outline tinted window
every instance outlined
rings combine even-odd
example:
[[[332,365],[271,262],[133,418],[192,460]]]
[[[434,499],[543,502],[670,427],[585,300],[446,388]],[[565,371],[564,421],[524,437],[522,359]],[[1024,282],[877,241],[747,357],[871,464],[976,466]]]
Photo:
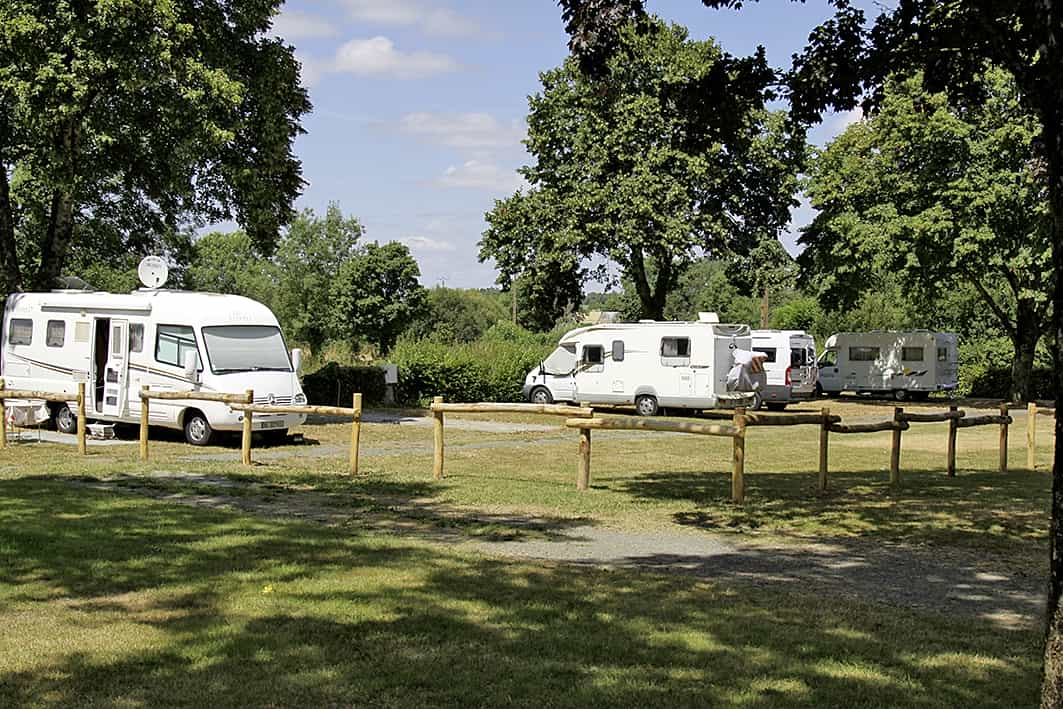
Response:
[[[924,359],[924,352],[922,347],[902,347],[902,361],[915,362],[922,362]]]
[[[799,367],[808,364],[810,361],[806,359],[807,353],[805,349],[792,349],[790,352],[790,367]]]
[[[59,348],[64,346],[65,342],[65,322],[57,320],[49,320],[47,324],[46,337],[46,346]]]
[[[625,356],[625,349],[623,341],[612,341],[612,359],[615,361],[623,361]]]
[[[880,350],[876,347],[849,347],[849,357],[850,361],[874,361],[879,358]]]
[[[664,357],[689,357],[690,351],[690,342],[689,338],[662,338],[661,349],[661,355]]]
[[[144,324],[129,324],[129,351],[135,353],[143,352],[144,332]]]
[[[9,325],[8,342],[12,345],[30,345],[32,341],[32,320],[28,319],[12,319]]]
[[[199,358],[193,328],[188,326],[170,325],[159,325],[157,330],[155,358],[158,362],[179,367],[184,367],[184,358],[188,352],[195,352],[197,356],[197,369],[203,369]]]
[[[771,363],[776,362],[777,352],[776,348],[764,347],[753,347],[753,351],[761,353],[766,356],[766,362]]]
[[[583,362],[589,364],[602,364],[604,361],[604,348],[600,345],[586,345],[583,349]]]

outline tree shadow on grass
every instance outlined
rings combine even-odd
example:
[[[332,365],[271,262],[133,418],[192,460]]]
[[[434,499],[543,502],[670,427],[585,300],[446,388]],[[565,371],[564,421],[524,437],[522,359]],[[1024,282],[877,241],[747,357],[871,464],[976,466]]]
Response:
[[[571,707],[838,706],[1014,706],[1035,701],[1039,666],[1035,633],[996,633],[929,617],[846,601],[831,602],[774,589],[759,592],[724,590],[679,576],[505,563],[332,528],[157,503],[25,479],[0,485],[0,615],[19,618],[21,631],[46,629],[31,653],[0,651],[0,704],[7,706],[483,706]],[[6,632],[0,645],[29,641]]]

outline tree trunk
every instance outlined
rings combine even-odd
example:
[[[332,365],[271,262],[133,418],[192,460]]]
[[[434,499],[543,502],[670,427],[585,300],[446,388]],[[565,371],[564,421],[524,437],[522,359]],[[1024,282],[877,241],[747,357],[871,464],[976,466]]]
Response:
[[[1057,366],[1053,370],[1056,410],[1051,502],[1050,545],[1050,577],[1048,598],[1041,705],[1043,709],[1063,707],[1063,608],[1060,603],[1063,592],[1063,419],[1059,415],[1063,402],[1063,372]],[[1041,111],[1044,141],[1048,171],[1053,252],[1054,286],[1051,331],[1057,358],[1063,352],[1063,131],[1060,122],[1063,118],[1063,95],[1044,96],[1045,103]],[[1047,64],[1051,68],[1060,48],[1051,46]],[[1057,76],[1053,86],[1060,84]]]
[[[763,291],[761,306],[761,320],[760,325],[762,329],[767,329],[769,324],[769,289],[765,284]]]
[[[1036,398],[1033,389],[1032,376],[1036,347],[1041,335],[1042,327],[1039,321],[1040,315],[1035,304],[1028,300],[1019,300],[1017,306],[1016,325],[1012,338],[1014,356],[1012,368],[1010,397],[1012,401],[1027,402]]]
[[[13,211],[10,199],[10,189],[6,164],[0,159],[0,290],[0,297],[21,288],[21,274],[17,251],[14,228]]]
[[[53,191],[49,223],[41,248],[41,261],[32,285],[35,290],[45,290],[56,288],[65,266],[73,234],[74,218],[74,189],[77,171],[77,155],[80,129],[73,119],[64,129],[58,141],[62,159],[65,163],[61,180]]]

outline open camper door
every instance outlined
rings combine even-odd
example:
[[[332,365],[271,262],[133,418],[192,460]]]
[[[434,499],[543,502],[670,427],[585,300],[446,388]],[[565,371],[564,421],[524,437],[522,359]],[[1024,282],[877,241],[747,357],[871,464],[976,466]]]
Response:
[[[112,319],[109,321],[97,320],[97,328],[108,327],[107,346],[107,356],[103,373],[103,400],[101,413],[106,416],[121,416],[124,412],[127,396],[128,350],[128,321]]]

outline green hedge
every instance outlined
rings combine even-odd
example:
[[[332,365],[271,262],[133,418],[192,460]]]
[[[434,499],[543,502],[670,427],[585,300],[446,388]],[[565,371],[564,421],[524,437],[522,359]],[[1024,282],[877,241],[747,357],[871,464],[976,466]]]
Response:
[[[389,360],[398,366],[399,374],[398,398],[402,403],[425,404],[435,396],[442,396],[450,402],[497,401],[522,401],[522,386],[527,372],[550,353],[556,345],[547,343],[544,337],[532,335],[512,325],[500,323],[489,330],[481,340],[465,344],[450,344],[429,340],[408,340],[400,342],[390,353]]]
[[[384,402],[385,386],[383,369],[375,366],[344,366],[332,361],[303,377],[302,386],[310,404],[350,406],[353,392],[363,393],[363,406],[378,405]]]
[[[988,340],[960,344],[959,352],[959,394],[964,397],[1008,399],[1011,388],[1011,369],[1015,351],[1008,338],[995,338]],[[1031,377],[1032,396],[1037,399],[1054,399],[1051,359],[1042,341],[1042,346],[1038,348]]]

